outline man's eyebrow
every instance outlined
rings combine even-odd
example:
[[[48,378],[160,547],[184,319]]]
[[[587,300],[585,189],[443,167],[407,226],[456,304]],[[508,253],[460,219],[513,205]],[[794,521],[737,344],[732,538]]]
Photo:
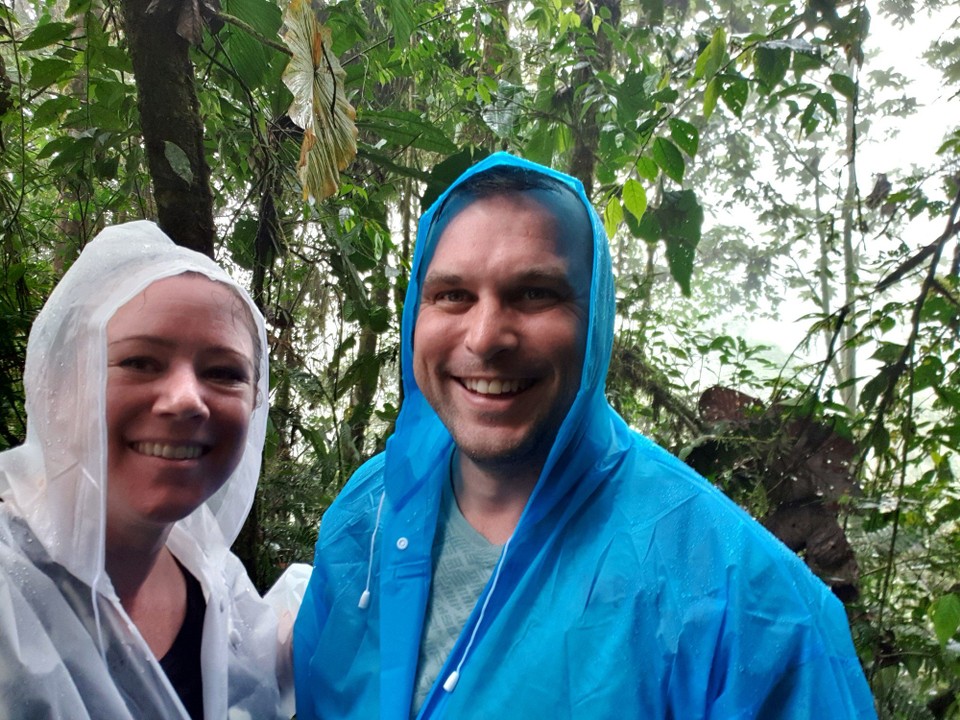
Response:
[[[440,271],[428,271],[421,284],[422,286],[433,285],[457,285],[463,283],[463,277],[456,273],[451,273]]]
[[[511,282],[533,282],[542,281],[558,283],[571,284],[568,272],[561,267],[549,266],[534,266],[502,277]],[[458,273],[440,271],[428,271],[421,284],[422,286],[435,285],[455,286],[464,283],[464,276]]]

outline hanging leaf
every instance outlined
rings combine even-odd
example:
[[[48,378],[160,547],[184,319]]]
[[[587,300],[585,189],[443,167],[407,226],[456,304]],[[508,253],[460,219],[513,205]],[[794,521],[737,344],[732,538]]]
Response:
[[[288,112],[291,119],[304,130],[298,172],[303,189],[304,199],[321,200],[336,193],[339,185],[339,171],[344,170],[356,155],[357,128],[354,123],[356,112],[346,98],[343,83],[345,73],[332,51],[331,31],[318,22],[309,0],[292,0],[284,16],[285,31],[282,37],[292,52],[292,58],[282,77],[294,98]]]
[[[172,169],[187,185],[192,185],[194,176],[189,159],[184,150],[176,144],[169,141],[165,141],[165,156]]]
[[[627,210],[631,212],[638,221],[642,218],[646,210],[647,204],[646,194],[642,184],[635,179],[629,177],[624,184],[622,192],[623,203]]]
[[[960,597],[951,593],[938,598],[931,606],[930,613],[938,640],[942,646],[948,642],[960,626]]]

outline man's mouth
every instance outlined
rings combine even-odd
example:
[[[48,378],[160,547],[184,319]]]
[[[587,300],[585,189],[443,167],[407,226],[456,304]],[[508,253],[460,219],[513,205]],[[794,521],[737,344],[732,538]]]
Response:
[[[148,442],[136,442],[131,446],[134,451],[140,454],[152,457],[177,460],[196,459],[205,453],[205,446],[198,444],[172,444]]]
[[[526,389],[534,382],[528,379],[482,379],[464,378],[460,381],[470,391],[485,395],[499,395],[516,393]]]

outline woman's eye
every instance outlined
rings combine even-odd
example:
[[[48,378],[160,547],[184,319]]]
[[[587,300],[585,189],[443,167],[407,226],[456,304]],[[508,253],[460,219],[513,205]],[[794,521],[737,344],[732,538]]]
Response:
[[[217,382],[234,383],[248,383],[250,375],[243,367],[225,366],[216,366],[208,369],[205,374],[210,379]]]
[[[159,362],[151,357],[145,356],[132,356],[121,359],[117,364],[118,366],[127,369],[137,371],[153,371],[159,369]]]

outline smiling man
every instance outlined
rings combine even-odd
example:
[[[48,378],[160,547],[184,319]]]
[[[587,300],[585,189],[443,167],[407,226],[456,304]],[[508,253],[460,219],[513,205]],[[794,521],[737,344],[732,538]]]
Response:
[[[298,718],[627,718],[632,719],[871,718],[876,714],[853,647],[842,606],[796,557],[692,470],[626,426],[605,400],[604,385],[613,339],[614,291],[607,237],[576,179],[499,152],[466,172],[422,218],[402,326],[404,404],[386,451],[362,466],[323,518],[312,580],[298,618],[294,644]]]

